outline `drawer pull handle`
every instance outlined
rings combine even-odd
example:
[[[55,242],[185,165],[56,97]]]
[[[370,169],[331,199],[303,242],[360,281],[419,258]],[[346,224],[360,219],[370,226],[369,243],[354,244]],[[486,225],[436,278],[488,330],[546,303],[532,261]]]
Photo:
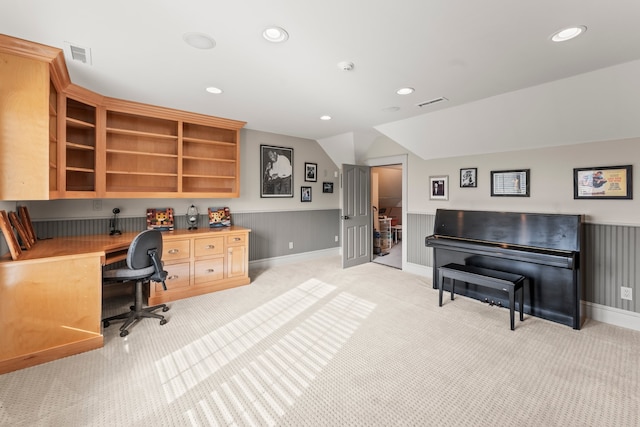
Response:
[[[236,237],[235,236],[234,241],[239,241],[242,239],[238,237]]]
[[[167,251],[169,252],[167,253],[171,254],[175,254],[179,253],[179,249],[171,249]]]
[[[209,244],[211,245],[208,245],[204,248],[209,249],[215,249],[215,245]]]
[[[167,276],[167,280],[174,280],[179,278],[179,276],[177,275],[173,275],[168,277]]]
[[[207,272],[209,273],[213,273],[216,271],[213,269],[207,269]]]

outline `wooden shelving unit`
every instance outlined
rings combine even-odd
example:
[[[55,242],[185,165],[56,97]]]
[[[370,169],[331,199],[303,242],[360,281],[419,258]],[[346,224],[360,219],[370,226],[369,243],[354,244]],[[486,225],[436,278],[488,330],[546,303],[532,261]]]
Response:
[[[0,61],[6,65],[0,70],[0,77],[6,84],[0,88],[0,110],[11,111],[13,120],[0,131],[0,165],[5,173],[0,182],[0,198],[7,200],[74,198],[239,198],[240,179],[239,138],[244,122],[105,97],[70,83],[62,50],[0,35]]]
[[[182,144],[183,148],[183,154],[182,158],[183,172],[182,178],[183,192],[188,193],[192,192],[201,193],[209,189],[228,197],[237,197],[239,168],[238,163],[238,134],[236,130],[225,129],[188,123],[184,123]]]
[[[96,107],[71,98],[67,98],[66,107],[66,129],[65,152],[65,171],[66,175],[65,192],[89,192],[88,197],[95,197],[96,187]]]
[[[127,193],[133,195],[151,192],[170,193],[178,191],[178,121],[170,120],[116,111],[106,111],[106,195],[123,196],[128,197]]]
[[[58,92],[53,83],[54,82],[50,82],[49,101],[49,192],[55,194],[59,190],[58,183],[58,113]]]

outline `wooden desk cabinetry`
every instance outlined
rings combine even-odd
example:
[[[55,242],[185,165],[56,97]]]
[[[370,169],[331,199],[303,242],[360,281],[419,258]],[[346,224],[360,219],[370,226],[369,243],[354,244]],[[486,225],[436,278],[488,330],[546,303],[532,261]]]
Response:
[[[251,283],[248,274],[248,236],[249,230],[239,227],[232,227],[228,229],[206,229],[191,231],[182,231],[175,235],[168,233],[163,235],[163,256],[164,268],[169,273],[166,281],[167,291],[163,290],[162,284],[153,282],[149,290],[148,304],[153,305]]]
[[[0,258],[0,374],[27,367],[103,346],[102,325],[102,269],[105,264],[123,260],[130,243],[138,232],[128,232],[118,236],[100,235],[66,237],[40,241],[28,251],[23,251],[20,259],[13,261],[8,253]],[[159,283],[152,283],[148,292],[150,305],[203,294],[251,283],[248,274],[248,240],[250,229],[232,226],[219,229],[179,230],[163,233],[163,262],[168,275],[166,292]]]

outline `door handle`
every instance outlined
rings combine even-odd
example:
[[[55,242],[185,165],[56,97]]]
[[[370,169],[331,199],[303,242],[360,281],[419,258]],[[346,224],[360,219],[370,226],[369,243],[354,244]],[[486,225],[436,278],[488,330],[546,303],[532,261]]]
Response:
[[[346,220],[350,219],[350,217],[345,215],[346,216],[341,216],[342,219]]]

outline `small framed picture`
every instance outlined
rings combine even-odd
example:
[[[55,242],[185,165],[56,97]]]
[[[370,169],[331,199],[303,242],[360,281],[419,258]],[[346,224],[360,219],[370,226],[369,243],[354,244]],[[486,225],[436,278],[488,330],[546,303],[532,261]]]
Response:
[[[323,193],[333,193],[333,186],[334,186],[333,182],[323,182]]]
[[[577,168],[574,169],[574,199],[632,199],[632,165],[625,165],[621,166],[611,166],[599,167]]]
[[[530,197],[530,169],[522,169],[524,170],[491,171],[491,196]]]
[[[430,186],[430,200],[448,200],[448,176],[429,176]]]
[[[464,168],[460,170],[460,188],[470,188],[477,187],[477,168]]]
[[[317,164],[315,163],[307,163],[306,161],[305,166],[305,181],[310,182],[316,182],[317,180]]]
[[[301,187],[301,202],[311,202],[312,200],[312,188],[310,187]]]

